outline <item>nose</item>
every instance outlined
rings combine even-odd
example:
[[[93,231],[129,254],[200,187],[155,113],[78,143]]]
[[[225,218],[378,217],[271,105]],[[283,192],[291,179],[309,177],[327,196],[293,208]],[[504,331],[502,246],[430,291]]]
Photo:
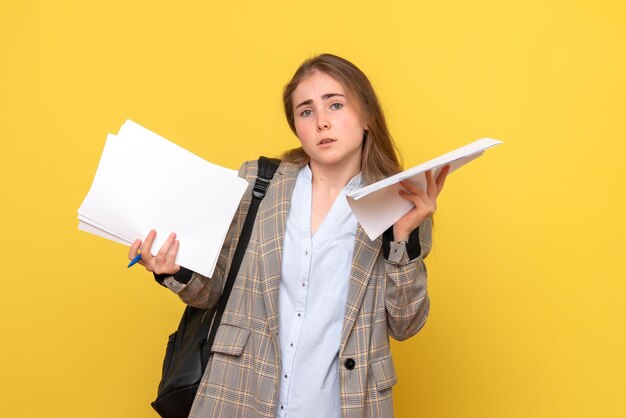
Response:
[[[326,130],[330,128],[330,124],[328,120],[325,115],[321,114],[322,115],[318,114],[317,123],[317,130],[320,131]]]

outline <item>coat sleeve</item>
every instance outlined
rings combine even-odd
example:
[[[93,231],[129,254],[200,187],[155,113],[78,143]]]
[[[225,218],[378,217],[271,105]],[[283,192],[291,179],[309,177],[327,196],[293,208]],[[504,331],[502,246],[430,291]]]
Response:
[[[228,274],[228,270],[234,249],[233,241],[238,232],[241,227],[249,202],[248,198],[250,187],[245,195],[236,212],[228,231],[217,261],[213,276],[209,278],[193,271],[192,277],[186,285],[182,285],[179,283],[174,283],[170,280],[165,281],[166,286],[176,293],[184,303],[194,307],[206,309],[215,305],[218,301]],[[239,176],[245,179],[249,180],[251,175],[255,175],[256,171],[250,162],[244,162],[239,171]],[[244,204],[248,201],[248,205]]]
[[[392,242],[389,254],[385,259],[385,305],[389,335],[397,340],[404,340],[416,334],[424,325],[429,312],[430,303],[427,291],[427,272],[424,259],[430,251],[432,243],[432,218],[428,217],[419,228],[419,244],[420,252],[417,257],[411,258],[404,243],[398,243]]]

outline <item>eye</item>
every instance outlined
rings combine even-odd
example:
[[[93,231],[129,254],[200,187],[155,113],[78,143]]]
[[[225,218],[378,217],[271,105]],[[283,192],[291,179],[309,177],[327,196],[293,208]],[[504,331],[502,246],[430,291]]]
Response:
[[[300,113],[300,116],[307,117],[311,115],[312,113],[313,112],[309,109],[306,109]]]
[[[330,106],[332,110],[337,110],[341,109],[344,105],[341,103],[338,102],[334,103]]]

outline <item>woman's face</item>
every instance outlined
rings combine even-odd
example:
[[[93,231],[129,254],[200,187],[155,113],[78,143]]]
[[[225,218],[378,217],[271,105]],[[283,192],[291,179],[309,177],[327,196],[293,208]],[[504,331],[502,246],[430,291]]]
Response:
[[[362,142],[364,131],[368,128],[363,120],[359,106],[342,85],[332,77],[320,71],[314,71],[306,77],[299,83],[292,96],[296,132],[304,150],[310,158],[312,169],[317,166],[336,167],[340,165],[347,165],[353,168],[355,174],[360,171]]]

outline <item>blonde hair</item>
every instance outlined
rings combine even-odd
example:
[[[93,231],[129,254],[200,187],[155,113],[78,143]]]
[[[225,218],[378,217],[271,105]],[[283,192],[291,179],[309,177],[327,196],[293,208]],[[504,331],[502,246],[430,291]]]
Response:
[[[397,149],[389,132],[382,109],[372,86],[365,74],[353,64],[347,60],[331,54],[321,54],[305,61],[296,71],[293,77],[285,87],[283,93],[283,101],[285,114],[291,130],[296,134],[292,96],[300,82],[314,71],[318,71],[326,74],[338,81],[357,102],[361,110],[363,120],[367,123],[368,129],[365,133],[361,158],[361,167],[363,179],[367,185],[401,171],[401,163],[399,159]],[[282,155],[282,159],[302,166],[309,162],[309,157],[301,146],[287,151]]]

